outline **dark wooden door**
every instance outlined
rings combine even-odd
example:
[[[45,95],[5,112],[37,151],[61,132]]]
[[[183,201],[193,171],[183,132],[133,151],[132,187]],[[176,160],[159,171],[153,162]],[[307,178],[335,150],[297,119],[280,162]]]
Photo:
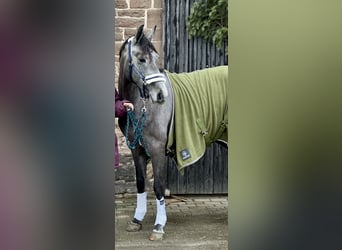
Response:
[[[188,35],[186,22],[192,5],[195,0],[163,0],[163,64],[164,68],[172,72],[189,72],[200,69],[222,65],[228,65],[228,58],[225,49],[227,44],[224,44],[223,49],[219,50],[212,44],[206,42],[199,38],[193,38],[189,39]],[[167,182],[167,186],[170,190],[172,194],[224,194],[228,192],[228,149],[215,142],[211,147],[206,150],[206,154],[196,163],[185,168],[184,175],[181,175],[172,159],[168,159]]]

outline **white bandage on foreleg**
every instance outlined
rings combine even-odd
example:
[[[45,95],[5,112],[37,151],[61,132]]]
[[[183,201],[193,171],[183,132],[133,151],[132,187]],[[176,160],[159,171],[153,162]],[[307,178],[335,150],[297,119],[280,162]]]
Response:
[[[134,218],[140,221],[142,221],[143,220],[147,210],[147,193],[145,192],[143,193],[137,193],[137,206],[135,210],[135,213]]]
[[[165,226],[167,219],[165,205],[165,201],[163,196],[160,200],[156,199],[157,207],[157,212],[156,219],[154,225],[161,224],[159,225]]]

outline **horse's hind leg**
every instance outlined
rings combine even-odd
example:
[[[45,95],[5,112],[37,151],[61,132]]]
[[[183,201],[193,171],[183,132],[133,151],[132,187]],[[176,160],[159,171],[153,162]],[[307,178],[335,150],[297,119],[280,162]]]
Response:
[[[143,148],[139,146],[137,149],[133,150],[132,151],[136,172],[137,197],[137,204],[133,220],[129,222],[127,227],[126,230],[130,232],[135,232],[141,230],[142,226],[142,222],[146,213],[147,209],[147,194],[145,191],[145,179],[146,173],[147,157]]]

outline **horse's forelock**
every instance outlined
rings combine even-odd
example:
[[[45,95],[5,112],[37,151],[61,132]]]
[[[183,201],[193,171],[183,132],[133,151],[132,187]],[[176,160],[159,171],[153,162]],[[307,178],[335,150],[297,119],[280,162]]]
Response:
[[[139,44],[141,48],[144,53],[150,53],[151,50],[155,51],[157,54],[157,52],[154,46],[149,39],[148,40],[144,34],[143,37],[140,39]]]

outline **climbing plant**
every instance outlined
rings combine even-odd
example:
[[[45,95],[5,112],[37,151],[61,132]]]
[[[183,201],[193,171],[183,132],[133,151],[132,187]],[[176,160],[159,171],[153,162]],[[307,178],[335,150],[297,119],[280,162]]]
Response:
[[[222,48],[223,42],[228,40],[228,0],[199,0],[192,5],[191,11],[189,17],[188,15],[187,23],[190,37],[200,37],[209,42],[213,42],[218,48]]]

